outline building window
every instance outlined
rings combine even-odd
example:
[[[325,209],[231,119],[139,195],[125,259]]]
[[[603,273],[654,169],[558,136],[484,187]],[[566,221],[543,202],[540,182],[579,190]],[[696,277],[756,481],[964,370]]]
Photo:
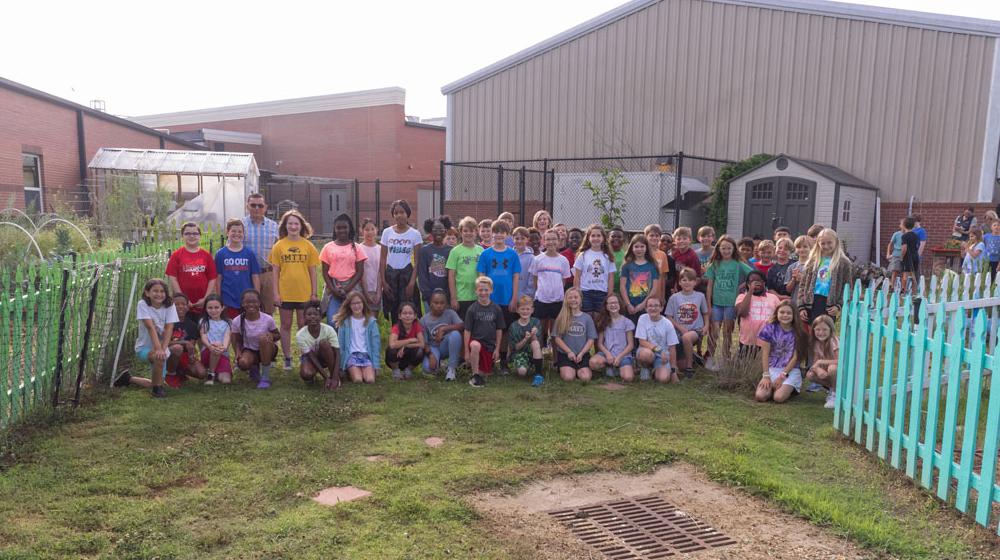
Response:
[[[225,144],[221,142],[215,142],[213,147],[213,151],[220,152],[224,152],[225,150]]]
[[[841,222],[845,222],[845,223],[850,221],[851,201],[849,200],[845,200],[842,207],[842,211]]]
[[[32,211],[41,212],[43,203],[42,196],[41,157],[34,154],[22,154],[22,163],[24,192],[25,210]]]
[[[771,200],[773,193],[773,183],[762,183],[751,186],[751,200]]]

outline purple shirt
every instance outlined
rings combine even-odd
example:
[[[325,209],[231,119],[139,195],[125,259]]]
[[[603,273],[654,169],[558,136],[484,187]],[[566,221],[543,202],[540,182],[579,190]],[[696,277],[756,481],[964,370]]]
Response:
[[[242,346],[247,349],[259,351],[259,341],[261,336],[266,333],[276,331],[277,328],[273,319],[270,315],[262,313],[256,321],[245,320],[245,331],[241,333],[241,316],[234,318],[231,325],[232,333],[242,335]]]
[[[792,357],[796,350],[796,344],[795,335],[793,331],[783,329],[778,323],[767,323],[759,333],[759,339],[768,342],[770,346],[769,359],[768,367],[773,368],[783,368],[788,365]]]

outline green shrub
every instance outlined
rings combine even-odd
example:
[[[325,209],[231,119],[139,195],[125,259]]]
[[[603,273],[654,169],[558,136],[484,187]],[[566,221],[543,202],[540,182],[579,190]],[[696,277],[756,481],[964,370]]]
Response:
[[[710,201],[708,205],[707,218],[708,224],[714,227],[717,232],[725,232],[727,227],[728,209],[729,182],[736,177],[770,160],[774,156],[764,153],[760,153],[738,162],[728,164],[721,168],[720,172],[712,184]]]

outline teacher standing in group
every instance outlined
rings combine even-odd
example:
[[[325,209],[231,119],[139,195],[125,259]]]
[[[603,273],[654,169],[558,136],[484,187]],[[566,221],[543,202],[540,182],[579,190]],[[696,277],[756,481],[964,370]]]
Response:
[[[242,218],[245,232],[244,245],[251,249],[256,256],[260,267],[260,312],[273,316],[274,310],[272,267],[268,260],[274,244],[278,238],[278,224],[265,216],[267,206],[264,195],[258,192],[250,194],[247,201],[247,209],[248,215]]]

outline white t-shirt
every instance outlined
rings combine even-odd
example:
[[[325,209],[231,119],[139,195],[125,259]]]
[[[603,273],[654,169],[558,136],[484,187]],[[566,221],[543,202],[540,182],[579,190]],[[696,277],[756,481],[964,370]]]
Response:
[[[421,234],[415,229],[411,227],[405,232],[401,234],[397,233],[392,225],[382,232],[380,243],[387,248],[387,253],[386,266],[393,269],[403,269],[411,263],[414,247],[423,241]]]
[[[350,353],[369,353],[366,341],[366,318],[357,318],[351,317],[351,330]],[[374,356],[369,357],[374,361]]]
[[[168,307],[155,308],[147,304],[144,300],[140,300],[137,307],[136,317],[139,322],[138,336],[135,345],[135,350],[139,350],[143,348],[152,349],[153,343],[148,330],[142,322],[145,319],[149,319],[153,322],[157,335],[161,338],[166,324],[172,324],[178,322],[178,318],[176,309],[172,304]]]
[[[363,276],[364,284],[364,288],[366,292],[373,292],[377,291],[378,283],[378,279],[381,257],[381,246],[377,244],[370,247],[360,243],[359,246],[368,258],[364,262]]]
[[[544,303],[562,302],[564,293],[564,280],[571,277],[571,272],[569,263],[565,256],[561,255],[551,257],[543,253],[534,258],[529,272],[536,277],[537,287],[534,298],[539,302]]]
[[[661,315],[659,321],[654,322],[650,318],[648,314],[643,314],[639,318],[635,333],[635,338],[641,340],[646,340],[663,349],[677,345],[679,342],[675,329],[670,321],[665,317]]]
[[[591,249],[589,249],[576,257],[573,268],[580,271],[580,290],[594,290],[604,292],[608,292],[608,278],[617,270],[613,259],[609,259],[605,253]]]

